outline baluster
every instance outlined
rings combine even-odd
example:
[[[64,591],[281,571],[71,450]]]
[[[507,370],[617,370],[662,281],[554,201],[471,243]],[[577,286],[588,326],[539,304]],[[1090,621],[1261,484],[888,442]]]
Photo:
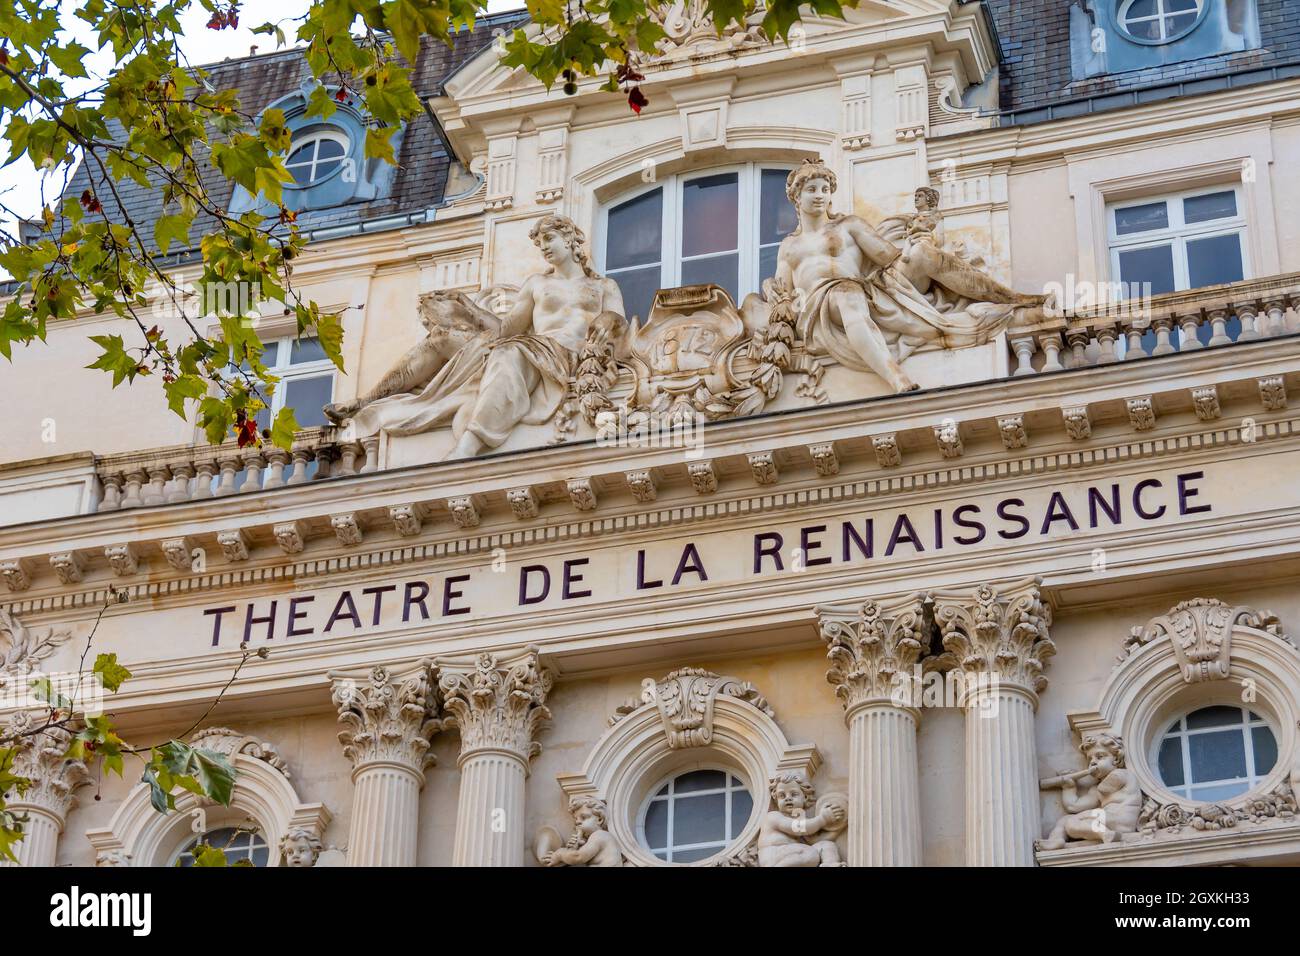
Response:
[[[310,449],[304,448],[294,448],[292,452],[292,473],[285,484],[292,485],[300,484],[307,482],[307,469],[314,456]]]
[[[1268,316],[1267,334],[1271,336],[1286,334],[1288,330],[1285,319],[1286,301],[1284,297],[1278,297],[1267,300],[1264,306]]]
[[[356,474],[356,462],[358,454],[361,449],[357,442],[346,442],[339,446],[340,459],[338,465],[338,470],[334,472],[335,476],[352,476]]]
[[[1209,347],[1228,344],[1232,341],[1225,331],[1228,319],[1228,311],[1222,307],[1216,307],[1208,313],[1212,328],[1212,335],[1208,343]]]
[[[103,493],[97,511],[104,512],[118,510],[121,506],[123,478],[121,474],[105,475],[101,476],[101,483],[103,487]]]
[[[1095,332],[1099,348],[1098,364],[1110,364],[1118,361],[1116,349],[1117,331],[1114,325],[1097,326]]]
[[[1012,376],[1020,376],[1036,374],[1032,364],[1035,343],[1032,337],[1022,337],[1011,340],[1011,345],[1017,358],[1017,368],[1012,372]]]
[[[254,453],[243,458],[246,471],[245,479],[238,490],[242,493],[249,493],[261,490],[261,481],[262,471],[266,464],[266,458],[260,453]]]
[[[237,455],[227,455],[218,459],[221,477],[220,482],[215,492],[216,497],[228,496],[237,492],[236,476],[241,467],[241,458]]]
[[[142,501],[145,506],[151,506],[166,503],[166,485],[170,478],[171,474],[170,468],[166,465],[154,465],[147,468],[147,472],[149,479],[147,486],[143,489]]]
[[[1087,330],[1077,330],[1068,332],[1066,338],[1071,356],[1070,368],[1082,368],[1088,364],[1086,351],[1091,337]]]
[[[1064,367],[1060,360],[1060,356],[1062,348],[1062,340],[1059,332],[1051,332],[1039,336],[1038,344],[1044,355],[1045,359],[1042,372],[1063,371]]]
[[[376,471],[378,467],[379,445],[379,435],[361,441],[362,455],[362,462],[361,473],[368,473]]]
[[[1156,334],[1156,343],[1152,352],[1152,356],[1171,354],[1176,351],[1171,341],[1171,335],[1174,324],[1173,316],[1154,319],[1152,324]]]
[[[125,474],[125,487],[120,507],[124,509],[139,507],[143,504],[141,489],[148,476],[143,470],[138,469]]]
[[[1257,325],[1257,319],[1259,312],[1256,302],[1248,302],[1235,305],[1236,313],[1241,323],[1241,331],[1238,337],[1238,341],[1249,341],[1256,340],[1262,337]]]
[[[335,466],[339,459],[340,454],[338,445],[327,445],[317,449],[315,455],[318,465],[316,479],[324,479],[334,476]]]
[[[284,471],[290,460],[290,454],[281,448],[270,448],[263,455],[269,465],[262,484],[263,489],[269,489],[281,487],[285,484]]]
[[[200,500],[214,497],[214,481],[219,470],[219,465],[215,458],[197,462],[196,469],[196,476],[191,500]]]
[[[1197,336],[1200,319],[1200,313],[1188,313],[1176,319],[1181,331],[1181,337],[1178,350],[1181,352],[1199,349],[1203,347]]]
[[[172,466],[172,480],[170,489],[166,493],[166,502],[182,502],[191,500],[190,481],[196,472],[192,463],[180,463]]]
[[[1126,330],[1122,330],[1126,338],[1126,347],[1124,361],[1146,358],[1146,354],[1142,347],[1142,337],[1144,330],[1133,323]]]

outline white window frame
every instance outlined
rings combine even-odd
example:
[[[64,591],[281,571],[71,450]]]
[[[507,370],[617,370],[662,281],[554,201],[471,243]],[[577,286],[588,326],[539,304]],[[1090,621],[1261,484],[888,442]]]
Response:
[[[683,190],[686,183],[698,179],[737,172],[738,195],[737,238],[739,245],[737,288],[739,300],[759,290],[760,259],[761,247],[759,242],[761,186],[762,172],[766,170],[788,172],[796,168],[794,164],[778,162],[748,162],[692,170],[670,175],[620,194],[601,206],[597,227],[596,266],[601,274],[614,278],[621,272],[647,268],[650,264],[620,268],[611,274],[605,267],[609,215],[613,209],[657,189],[663,189],[660,261],[660,289],[682,286],[682,238],[680,232]],[[703,259],[727,254],[723,251],[688,257],[692,259]]]
[[[270,372],[279,378],[271,399],[269,410],[272,421],[284,406],[289,383],[295,379],[314,377],[326,372],[330,373],[330,401],[334,401],[334,391],[337,384],[336,367],[327,357],[321,359],[290,365],[293,345],[299,337],[291,335],[275,339],[273,344],[277,351],[275,365],[264,362]],[[272,349],[272,343],[267,343],[267,354]],[[305,339],[314,339],[313,335]]]
[[[352,142],[346,133],[336,128],[324,127],[315,127],[304,131],[301,136],[294,136],[285,155],[285,167],[292,172],[288,163],[291,157],[306,146],[315,144],[323,140],[328,140],[338,143],[344,152],[337,159],[339,167],[325,176],[317,177],[316,170],[320,162],[318,144],[314,150],[310,162],[295,164],[295,167],[307,166],[310,174],[305,182],[299,183],[295,178],[292,183],[286,184],[300,188],[308,188],[326,180],[339,172],[347,161]],[[336,162],[335,158],[331,157],[325,162]]]
[[[192,848],[201,843],[205,843],[215,849],[221,850],[226,857],[229,865],[245,860],[252,862],[254,850],[265,849],[267,858],[266,867],[271,867],[274,856],[273,850],[260,825],[252,828],[234,823],[225,823],[210,827],[202,833],[193,836],[181,846],[174,856],[171,865],[176,865],[188,855],[193,866]],[[224,846],[214,846],[208,838],[224,830],[241,830],[249,835],[248,846],[234,848],[228,852]],[[236,854],[232,859],[231,853]]]
[[[674,853],[703,849],[713,850],[709,855],[696,862],[712,859],[722,854],[740,838],[730,836],[733,823],[732,812],[733,794],[745,792],[751,798],[751,817],[753,813],[752,806],[760,802],[736,770],[714,765],[698,765],[678,768],[651,788],[637,815],[636,835],[643,848],[658,860],[658,852],[667,852],[667,859],[660,861],[668,864],[683,865],[673,859]],[[673,844],[674,805],[677,800],[716,794],[724,794],[724,836],[722,840],[695,844]],[[724,775],[726,782],[722,787],[691,791],[680,796],[673,792],[664,797],[658,796],[660,790],[684,776],[701,771],[718,772]],[[646,833],[646,821],[650,806],[656,802],[666,802],[668,811],[666,829],[667,845],[659,848],[652,847]]]
[[[1148,44],[1155,45],[1168,43],[1187,35],[1200,23],[1203,16],[1206,0],[1196,0],[1197,5],[1192,25],[1172,33],[1168,33],[1168,22],[1172,17],[1191,12],[1186,10],[1169,11],[1166,7],[1168,0],[1156,0],[1156,12],[1153,16],[1135,17],[1128,17],[1128,11],[1137,0],[1126,0],[1117,13],[1116,20],[1126,37]],[[1129,26],[1134,23],[1146,23],[1156,21],[1160,28],[1160,37],[1156,39],[1140,39]]]
[[[1173,246],[1174,292],[1191,290],[1187,258],[1187,241],[1237,235],[1242,263],[1242,281],[1252,278],[1247,218],[1243,210],[1246,197],[1238,184],[1223,184],[1141,197],[1133,196],[1107,203],[1105,209],[1108,247],[1112,280],[1117,283],[1124,281],[1120,263],[1120,253],[1166,245]],[[1164,228],[1123,235],[1118,234],[1116,226],[1116,212],[1120,209],[1163,202],[1167,205],[1168,225]],[[1184,222],[1183,200],[1222,192],[1233,192],[1237,216],[1190,224]]]
[[[1178,737],[1184,783],[1179,786],[1174,786],[1160,778],[1166,789],[1181,799],[1196,804],[1224,802],[1237,799],[1257,788],[1277,764],[1260,771],[1255,767],[1253,729],[1259,727],[1267,727],[1274,737],[1275,747],[1278,747],[1278,734],[1269,721],[1247,707],[1234,704],[1223,705],[1208,703],[1181,714],[1168,725],[1162,734],[1155,738],[1149,759],[1159,775],[1159,754],[1166,740]],[[1206,781],[1193,782],[1190,743],[1191,737],[1205,734],[1229,732],[1235,729],[1240,730],[1244,743],[1246,767],[1246,776]],[[1242,711],[1238,723],[1186,730],[1181,726],[1189,716],[1200,710],[1216,706],[1227,706]],[[1245,784],[1240,793],[1230,797],[1221,797],[1212,801],[1192,796],[1192,791],[1214,786],[1224,786],[1230,784]]]

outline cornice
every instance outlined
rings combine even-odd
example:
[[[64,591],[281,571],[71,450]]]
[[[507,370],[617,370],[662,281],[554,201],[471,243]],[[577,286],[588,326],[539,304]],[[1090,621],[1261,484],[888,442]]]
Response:
[[[33,574],[29,588],[8,595],[16,611],[54,611],[103,603],[112,587],[135,597],[166,600],[193,593],[366,572],[378,567],[459,558],[504,549],[546,548],[562,541],[592,541],[628,534],[651,537],[688,524],[830,506],[865,498],[893,505],[938,488],[976,487],[1174,456],[1184,460],[1242,445],[1240,416],[1255,421],[1254,443],[1272,448],[1300,436],[1300,416],[1262,408],[1257,379],[1300,372],[1295,336],[1095,368],[1061,372],[768,415],[706,429],[703,453],[692,464],[707,463],[715,477],[712,492],[691,482],[681,448],[634,449],[579,443],[365,474],[216,499],[86,515],[0,529],[0,561],[18,561]],[[203,573],[174,572],[162,558],[162,542],[179,538],[205,549],[214,565]],[[1228,416],[1203,422],[1193,412],[1192,390],[1211,386]],[[50,566],[50,556],[75,551],[82,568],[79,580],[59,585]],[[110,575],[104,549],[126,545],[147,567]],[[956,459],[941,459],[934,427],[951,419],[963,440]],[[1096,426],[1082,439],[1069,439],[1062,409],[1086,407]],[[579,512],[569,498],[574,480],[591,483],[598,491],[595,508]],[[456,525],[447,502],[468,497],[474,504],[477,526]],[[640,502],[629,492],[628,475],[650,472],[657,494]],[[277,547],[278,526],[293,524],[305,550],[288,556]],[[872,438],[890,435],[903,463],[890,467],[879,462]],[[506,492],[527,488],[540,507],[521,513],[511,508]],[[1138,431],[1130,403],[1149,398],[1155,425]],[[760,484],[754,456],[777,463],[776,484]],[[397,507],[412,507],[420,520],[399,525]],[[347,519],[357,532],[342,536],[336,521]],[[225,559],[217,536],[230,535]]]

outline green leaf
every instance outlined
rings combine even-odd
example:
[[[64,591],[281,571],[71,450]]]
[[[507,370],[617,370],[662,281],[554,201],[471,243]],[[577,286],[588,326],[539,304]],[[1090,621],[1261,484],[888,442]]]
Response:
[[[85,367],[110,371],[113,375],[112,387],[117,387],[123,380],[132,381],[138,372],[138,361],[125,351],[123,337],[116,335],[89,336],[91,341],[100,346],[103,352],[97,360]]]
[[[295,434],[300,428],[292,408],[285,406],[277,414],[271,428],[271,443],[277,447],[287,450],[291,450]]]
[[[186,401],[201,400],[207,393],[207,384],[199,375],[192,373],[183,373],[171,381],[165,381],[163,386],[168,402],[169,408],[183,419],[187,418],[185,406]]]
[[[95,660],[93,667],[93,673],[98,675],[105,689],[111,692],[116,692],[124,681],[131,677],[131,672],[124,666],[118,663],[116,653],[100,653]]]
[[[161,252],[166,255],[172,242],[176,241],[180,243],[182,249],[188,248],[190,243],[189,236],[189,227],[192,221],[192,217],[183,215],[163,214],[156,220],[154,232],[155,239]]]
[[[228,862],[223,850],[204,844],[198,844],[193,849],[194,867],[226,867]]]

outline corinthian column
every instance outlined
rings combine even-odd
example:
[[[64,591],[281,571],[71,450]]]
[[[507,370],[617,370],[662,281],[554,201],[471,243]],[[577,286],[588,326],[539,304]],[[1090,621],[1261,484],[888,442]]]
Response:
[[[530,761],[542,749],[533,737],[551,717],[543,702],[553,683],[553,673],[540,666],[536,648],[530,648],[520,657],[500,663],[493,653],[479,654],[472,666],[439,662],[447,727],[458,727],[462,741],[459,762],[461,775],[453,859],[454,866],[522,866],[524,861],[525,782]]]
[[[944,662],[959,671],[961,699],[965,712],[966,863],[973,866],[1034,866],[1033,844],[1041,833],[1034,719],[1039,694],[1046,688],[1045,666],[1056,647],[1049,637],[1050,611],[1041,601],[1036,579],[999,592],[986,584],[969,596],[936,595],[935,616],[943,636]]]
[[[75,790],[88,783],[89,771],[84,761],[66,759],[65,755],[72,740],[72,734],[56,726],[32,733],[38,724],[31,713],[20,712],[12,717],[0,736],[16,752],[11,773],[30,781],[28,788],[14,799],[7,801],[7,809],[17,816],[26,816],[22,839],[15,847],[18,863],[0,862],[0,866],[52,867],[56,862],[58,841],[75,798]]]
[[[441,727],[430,665],[422,663],[413,675],[399,681],[384,667],[374,667],[364,682],[334,675],[333,700],[345,729],[338,734],[345,755],[353,765],[354,796],[347,857],[349,866],[414,866],[416,862],[419,793],[425,781],[424,770],[436,760],[429,750],[431,737]]]
[[[921,864],[921,841],[916,733],[919,718],[913,687],[913,673],[929,643],[922,633],[919,601],[887,613],[873,601],[857,607],[817,607],[821,635],[829,646],[827,678],[843,705],[850,736],[850,768],[848,860],[850,866],[916,866]]]

